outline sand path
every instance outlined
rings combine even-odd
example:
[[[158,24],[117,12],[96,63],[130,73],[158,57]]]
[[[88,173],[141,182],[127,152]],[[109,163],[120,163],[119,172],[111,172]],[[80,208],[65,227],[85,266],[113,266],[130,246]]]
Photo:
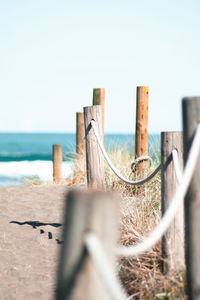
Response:
[[[63,186],[55,186],[24,187],[0,187],[0,299],[10,300],[14,299],[43,300],[53,299],[56,285],[56,272],[59,255],[62,226],[58,225],[63,222],[63,210],[64,198],[67,188]]]

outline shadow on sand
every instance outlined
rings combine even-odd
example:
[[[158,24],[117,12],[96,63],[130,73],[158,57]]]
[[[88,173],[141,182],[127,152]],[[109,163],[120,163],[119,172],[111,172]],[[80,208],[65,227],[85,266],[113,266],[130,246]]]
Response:
[[[47,223],[36,221],[27,221],[23,222],[15,221],[10,221],[10,223],[15,224],[22,226],[25,225],[29,225],[34,229],[36,229],[41,226],[52,226],[56,228],[62,226],[62,224],[58,223]],[[52,239],[53,237],[52,232],[48,232],[48,239]],[[61,244],[64,242],[57,239],[56,240],[57,244]],[[44,234],[46,232],[42,229],[40,229],[40,234]]]

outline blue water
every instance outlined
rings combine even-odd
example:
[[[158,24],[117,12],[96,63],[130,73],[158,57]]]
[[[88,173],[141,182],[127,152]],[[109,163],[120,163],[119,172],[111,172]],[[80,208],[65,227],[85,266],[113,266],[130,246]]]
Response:
[[[75,156],[75,134],[64,134],[42,133],[0,133],[0,186],[7,185],[7,186],[20,185],[27,179],[34,177],[46,181],[52,181],[52,144],[61,144],[63,148],[63,175],[65,178],[71,175],[73,167],[73,159]],[[134,152],[134,135],[118,134],[106,134],[104,140],[106,148],[127,147],[132,155]],[[155,149],[159,148],[159,135],[153,135],[149,137],[149,151],[151,156],[155,157]]]
[[[8,162],[11,161],[22,161],[26,160],[29,161],[42,160],[51,161],[52,157],[52,144],[62,144],[63,148],[63,152],[70,156],[70,154],[74,153],[75,149],[75,134],[61,134],[33,133],[29,134],[25,133],[0,133],[0,161]]]

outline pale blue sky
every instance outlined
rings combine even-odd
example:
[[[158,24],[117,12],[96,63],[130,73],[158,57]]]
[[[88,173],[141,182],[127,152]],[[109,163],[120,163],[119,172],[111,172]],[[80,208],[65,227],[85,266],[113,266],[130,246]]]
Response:
[[[90,0],[0,0],[0,97],[1,101],[0,116],[0,131],[75,132],[75,111],[81,111],[83,106],[92,105],[92,88],[97,87],[104,87],[106,91],[105,124],[105,132],[134,132],[135,128],[136,85],[147,85],[150,89],[149,114],[149,132],[157,132],[181,129],[181,97],[186,96],[200,96],[200,0],[194,0],[120,0],[104,0],[98,1]]]

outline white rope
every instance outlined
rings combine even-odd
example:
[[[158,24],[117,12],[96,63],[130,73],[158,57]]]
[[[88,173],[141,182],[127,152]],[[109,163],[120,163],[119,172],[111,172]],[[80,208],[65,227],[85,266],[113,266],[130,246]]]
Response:
[[[150,235],[141,242],[132,246],[122,246],[117,249],[117,255],[122,256],[130,257],[140,255],[149,250],[156,244],[168,228],[176,213],[186,193],[192,177],[195,168],[199,153],[200,145],[200,123],[197,127],[196,131],[191,148],[189,153],[188,158],[182,178],[181,183],[178,187],[176,191],[175,195],[172,199],[170,205],[163,216],[160,222],[150,234]]]
[[[113,268],[105,254],[105,252],[99,239],[95,233],[89,232],[90,233],[86,233],[84,238],[86,247],[100,276],[104,283],[108,293],[110,296],[112,300],[127,300],[128,298],[125,292],[122,288],[120,283],[113,269]]]
[[[175,173],[178,184],[180,184],[182,180],[182,175],[183,177],[179,162],[178,153],[179,152],[175,149],[173,149],[172,152],[172,157],[174,168]]]
[[[91,125],[94,131],[94,133],[100,148],[103,154],[106,161],[112,170],[116,175],[119,178],[126,183],[132,185],[141,185],[147,182],[155,176],[161,168],[161,165],[160,165],[149,175],[145,178],[137,181],[133,181],[129,180],[122,176],[116,168],[115,168],[107,154],[105,149],[98,135],[98,133],[95,125],[95,121],[93,119],[91,122]]]
[[[152,158],[149,156],[142,156],[138,157],[138,158],[133,161],[135,162],[132,162],[131,166],[131,170],[134,171],[135,171],[136,166],[141,162],[146,161],[148,161],[149,159],[150,165],[151,168],[152,164]]]

